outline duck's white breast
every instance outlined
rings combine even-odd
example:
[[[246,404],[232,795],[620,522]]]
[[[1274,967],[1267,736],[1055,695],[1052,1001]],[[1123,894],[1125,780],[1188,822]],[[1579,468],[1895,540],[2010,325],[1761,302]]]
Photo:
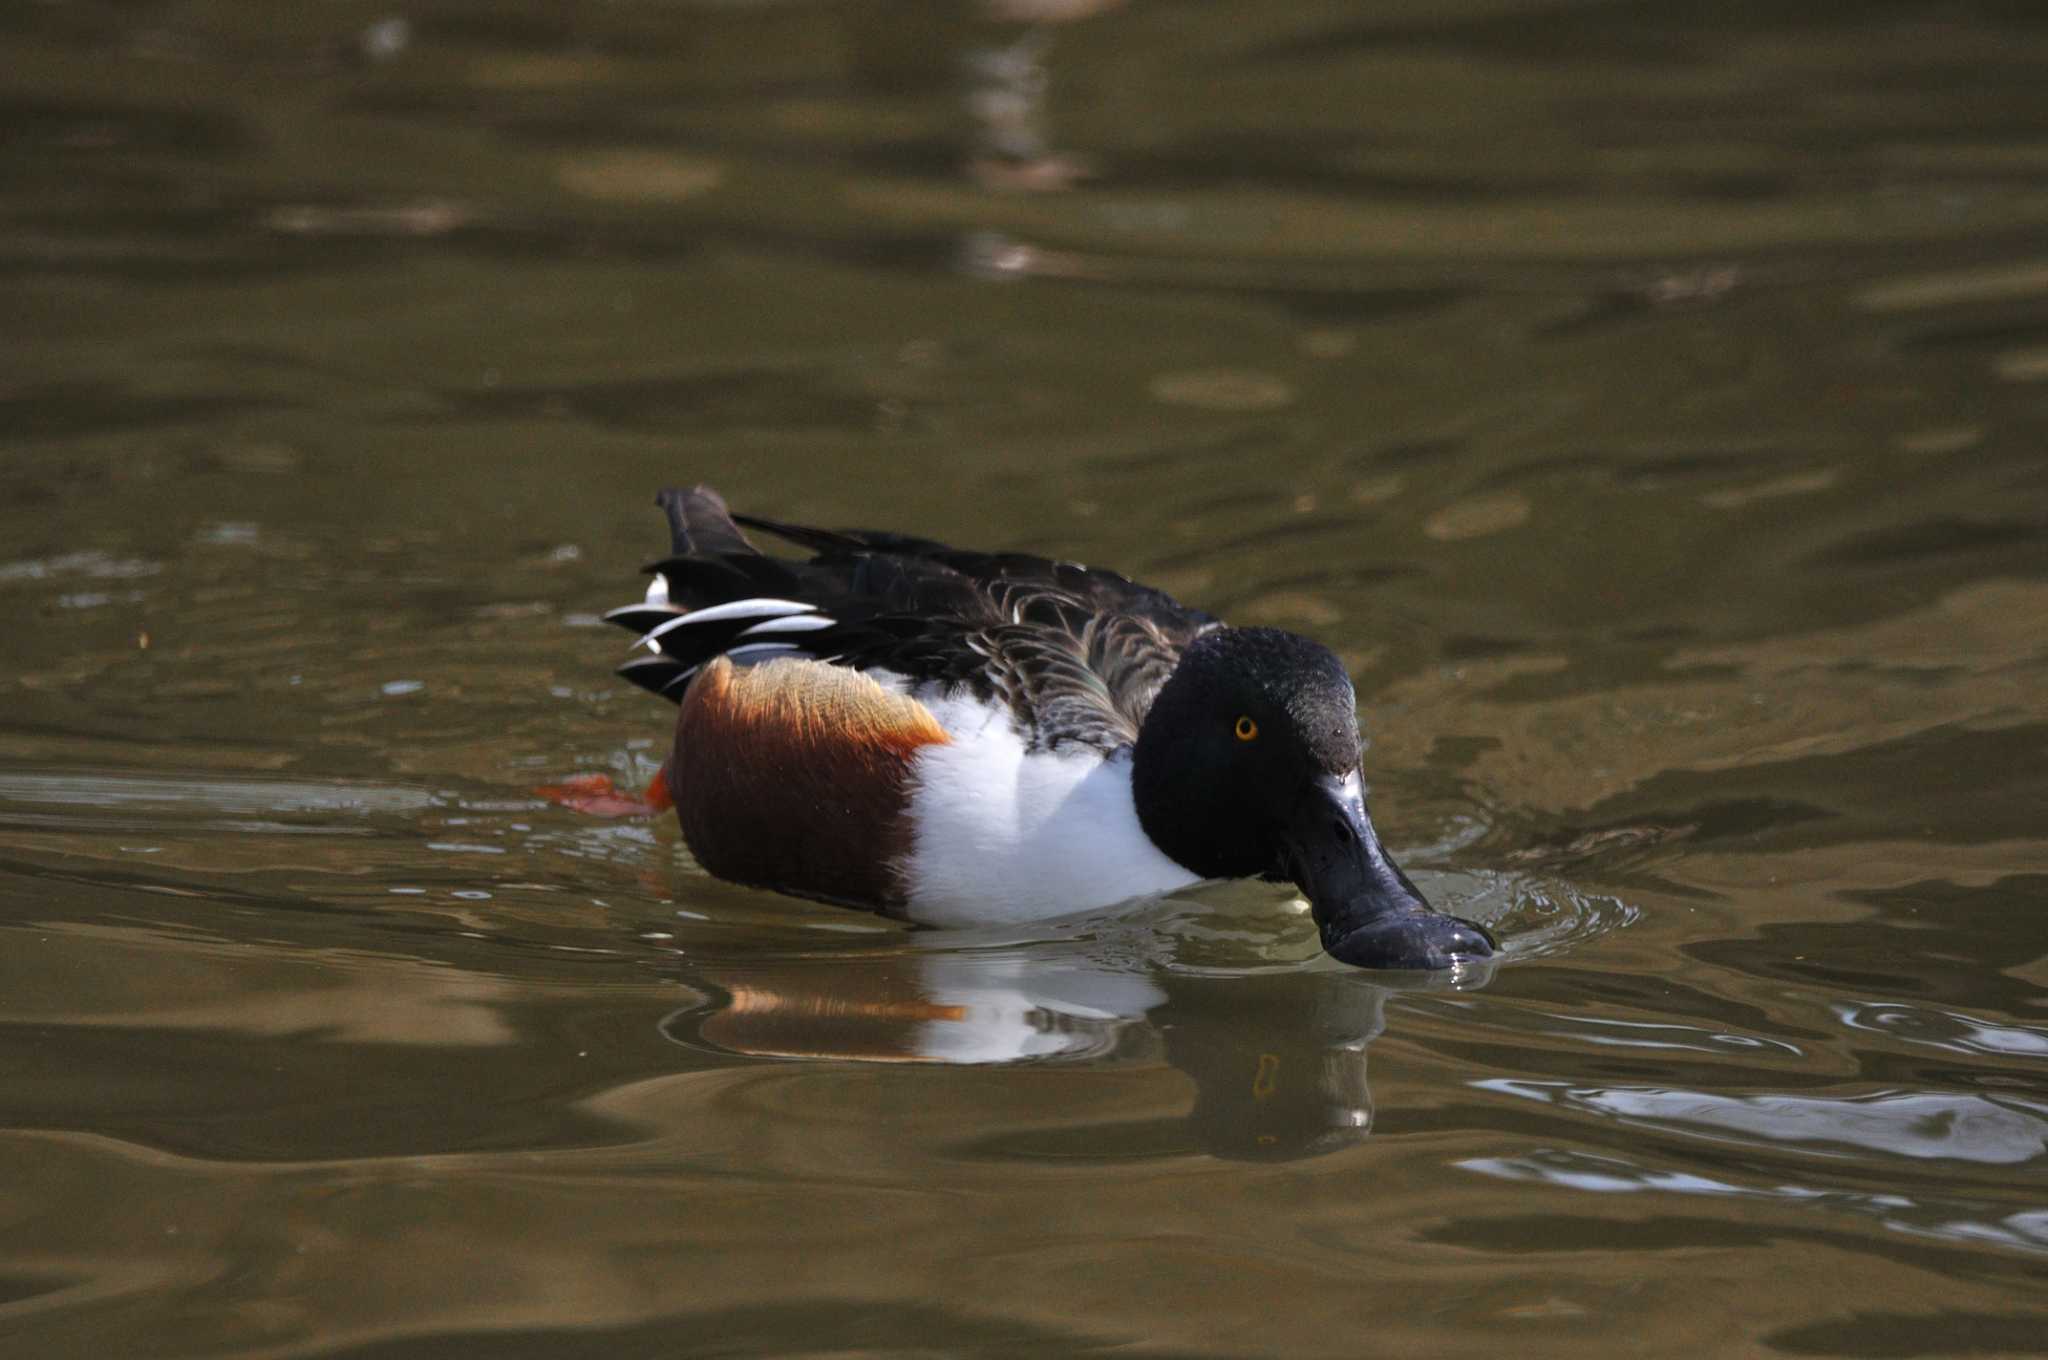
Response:
[[[1163,854],[1145,834],[1135,813],[1128,751],[1109,758],[1083,747],[1065,753],[1029,752],[1006,711],[963,696],[923,699],[953,741],[919,748],[910,778],[913,848],[907,862],[908,914],[915,921],[955,925],[1042,919],[1187,886],[1199,879]]]

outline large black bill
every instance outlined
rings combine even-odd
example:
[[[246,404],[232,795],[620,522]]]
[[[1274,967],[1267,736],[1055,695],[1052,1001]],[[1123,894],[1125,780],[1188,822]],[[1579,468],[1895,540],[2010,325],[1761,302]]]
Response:
[[[1355,773],[1347,777],[1319,776],[1303,795],[1286,830],[1291,875],[1307,896],[1326,951],[1343,962],[1374,968],[1439,969],[1491,956],[1497,947],[1491,936],[1476,924],[1435,911],[1385,851],[1365,809],[1360,782]]]

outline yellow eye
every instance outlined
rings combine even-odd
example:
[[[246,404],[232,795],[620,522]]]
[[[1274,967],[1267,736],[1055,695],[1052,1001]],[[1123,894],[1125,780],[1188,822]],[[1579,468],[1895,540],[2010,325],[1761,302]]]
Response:
[[[1234,733],[1238,740],[1246,742],[1252,741],[1257,737],[1259,729],[1257,724],[1250,716],[1239,716],[1236,720],[1234,727]]]

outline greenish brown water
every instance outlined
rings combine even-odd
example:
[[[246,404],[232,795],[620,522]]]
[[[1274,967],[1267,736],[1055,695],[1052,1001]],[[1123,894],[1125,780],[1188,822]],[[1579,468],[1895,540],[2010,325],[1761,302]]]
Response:
[[[975,127],[1031,81],[970,90],[961,70],[1020,31],[942,4],[248,4],[24,3],[0,13],[0,634],[0,1354],[41,1357],[955,1355],[1980,1355],[2048,1352],[2048,94],[2048,11],[2033,3],[1131,3],[1050,34],[1042,125]],[[1052,553],[1131,571],[1235,620],[1299,627],[1337,646],[1359,677],[1380,824],[1433,898],[1496,924],[1509,958],[1462,988],[1395,983],[1324,963],[1284,891],[1237,884],[1014,932],[927,932],[706,881],[677,858],[673,827],[582,818],[530,793],[579,770],[643,778],[665,742],[666,707],[610,676],[625,638],[596,624],[662,543],[653,489],[703,479],[757,511]],[[1006,128],[1046,154],[1019,167],[982,146]]]

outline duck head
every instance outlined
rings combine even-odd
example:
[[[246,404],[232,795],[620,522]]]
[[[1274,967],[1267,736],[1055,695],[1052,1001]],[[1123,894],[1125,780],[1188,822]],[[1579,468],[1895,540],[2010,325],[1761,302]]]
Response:
[[[1378,968],[1443,968],[1492,955],[1495,941],[1478,925],[1434,911],[1386,851],[1369,817],[1360,767],[1361,742],[1353,686],[1340,660],[1326,648],[1302,636],[1268,628],[1223,629],[1191,643],[1144,718],[1133,754],[1133,793],[1141,825],[1162,852],[1203,877],[1263,877],[1295,881],[1309,900],[1324,948],[1343,962]]]

